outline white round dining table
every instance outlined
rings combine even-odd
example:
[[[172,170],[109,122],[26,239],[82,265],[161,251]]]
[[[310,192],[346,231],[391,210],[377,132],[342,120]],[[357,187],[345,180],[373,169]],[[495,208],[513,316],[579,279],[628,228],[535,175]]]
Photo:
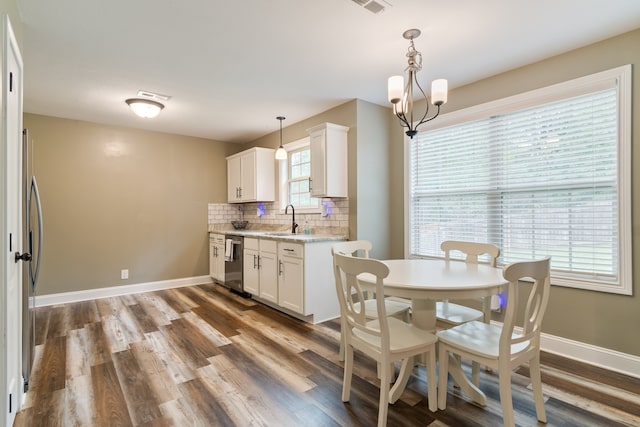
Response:
[[[502,269],[493,267],[487,264],[475,264],[454,260],[447,261],[442,259],[394,259],[392,260],[380,260],[389,267],[389,274],[384,280],[385,295],[412,299],[412,322],[418,327],[431,331],[435,330],[436,321],[435,312],[435,301],[449,299],[462,299],[486,297],[500,293],[508,283],[502,275]],[[375,285],[375,278],[371,275],[363,274],[358,277],[364,282]]]
[[[442,300],[487,297],[502,292],[508,284],[502,274],[502,269],[493,267],[487,264],[475,264],[462,261],[438,259],[396,259],[392,260],[380,260],[389,267],[389,274],[384,280],[384,292],[386,296],[409,298],[412,302],[412,323],[419,328],[435,332],[436,326],[436,316],[435,301]],[[473,385],[464,374],[459,359],[450,357],[450,373],[463,391],[480,405],[486,405],[486,395]],[[375,276],[364,273],[357,277],[365,284],[375,286]],[[390,396],[390,401],[395,401],[403,391],[403,386],[396,391],[395,396]],[[406,385],[410,373],[408,370],[405,378],[397,379]]]

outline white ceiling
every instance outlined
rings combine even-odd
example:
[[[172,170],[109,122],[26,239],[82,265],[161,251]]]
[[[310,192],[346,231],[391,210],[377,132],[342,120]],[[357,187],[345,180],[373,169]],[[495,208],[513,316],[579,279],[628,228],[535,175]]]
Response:
[[[447,77],[451,88],[635,29],[640,27],[640,0],[466,0],[446,1],[424,0],[391,0],[384,13],[374,14],[350,0],[55,0],[17,0],[23,22],[25,81],[24,106],[25,112],[195,136],[230,142],[248,142],[278,129],[277,115],[287,116],[284,127],[355,98],[386,106],[386,77],[404,72],[408,42],[401,37],[404,30],[417,27],[423,33],[414,43],[422,53],[424,69],[419,75],[427,88],[432,78]],[[172,96],[157,119],[136,118],[124,102],[140,89]]]

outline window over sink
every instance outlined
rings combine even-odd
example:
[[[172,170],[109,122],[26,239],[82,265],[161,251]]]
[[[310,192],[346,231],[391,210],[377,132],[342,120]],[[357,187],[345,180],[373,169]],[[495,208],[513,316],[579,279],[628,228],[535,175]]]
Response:
[[[407,174],[408,255],[412,257],[442,257],[439,245],[444,240],[465,240],[494,243],[502,249],[499,262],[503,264],[551,256],[552,284],[628,295],[632,292],[631,262],[631,65],[610,70],[496,101],[443,115],[423,128],[413,140],[405,140],[407,151]]]
[[[280,161],[280,206],[283,211],[287,204],[291,204],[296,208],[296,213],[320,213],[321,209],[320,205],[321,199],[311,196],[309,185],[311,163],[310,154],[310,138],[306,137],[283,145],[287,152],[287,161]]]

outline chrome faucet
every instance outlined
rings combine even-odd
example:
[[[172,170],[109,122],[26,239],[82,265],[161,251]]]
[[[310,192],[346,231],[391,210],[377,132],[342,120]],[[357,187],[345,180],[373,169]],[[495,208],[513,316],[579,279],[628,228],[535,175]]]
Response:
[[[291,204],[290,204],[286,206],[285,210],[285,214],[289,213],[288,212],[288,208],[291,207],[292,209],[292,226],[291,233],[294,234],[296,233],[296,230],[298,226],[299,225],[295,223],[295,210],[293,205]]]

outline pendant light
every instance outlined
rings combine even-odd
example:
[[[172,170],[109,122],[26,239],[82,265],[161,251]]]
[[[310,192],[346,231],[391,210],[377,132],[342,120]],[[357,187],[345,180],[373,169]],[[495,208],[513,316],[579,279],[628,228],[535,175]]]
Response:
[[[276,152],[275,153],[275,159],[280,160],[286,160],[287,158],[287,152],[284,148],[282,142],[282,121],[286,119],[285,118],[284,116],[279,116],[275,118],[280,121],[280,145]]]

